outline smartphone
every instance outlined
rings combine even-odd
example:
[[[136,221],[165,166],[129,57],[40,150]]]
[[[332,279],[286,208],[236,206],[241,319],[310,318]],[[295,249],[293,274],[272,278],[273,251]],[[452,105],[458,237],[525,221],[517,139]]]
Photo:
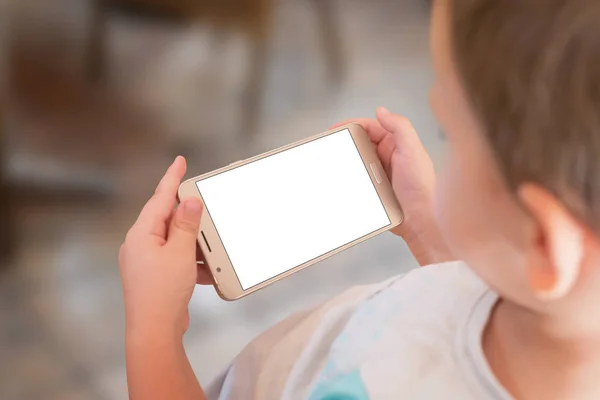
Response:
[[[235,300],[258,290],[337,253],[398,225],[402,222],[403,214],[372,143],[364,129],[359,124],[349,124],[332,130],[185,181],[179,186],[179,199],[195,196],[204,201],[204,209],[198,236],[198,242],[212,275],[217,292],[224,300]]]

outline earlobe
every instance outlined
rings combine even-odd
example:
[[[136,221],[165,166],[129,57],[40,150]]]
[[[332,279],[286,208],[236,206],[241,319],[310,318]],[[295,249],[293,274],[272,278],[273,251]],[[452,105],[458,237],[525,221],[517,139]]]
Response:
[[[557,271],[552,265],[549,259],[545,245],[542,243],[534,244],[528,251],[527,263],[526,267],[529,286],[536,297],[547,298],[549,293],[553,293],[554,289],[557,285]]]
[[[532,217],[536,226],[535,233],[528,251],[529,253],[527,265],[530,288],[537,297],[544,300],[551,300],[564,297],[571,291],[579,276],[585,249],[584,244],[585,228],[562,205],[552,194],[537,184],[523,184],[518,191],[518,197]]]

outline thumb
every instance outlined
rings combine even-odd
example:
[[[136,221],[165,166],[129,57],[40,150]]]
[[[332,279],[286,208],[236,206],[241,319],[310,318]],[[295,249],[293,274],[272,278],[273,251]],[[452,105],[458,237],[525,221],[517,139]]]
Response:
[[[197,238],[203,207],[202,202],[196,198],[190,198],[182,202],[176,210],[169,227],[168,239],[167,243],[179,247],[188,247],[195,251]]]
[[[407,118],[390,112],[389,110],[384,107],[379,107],[376,112],[377,118],[382,127],[393,135],[397,147],[401,149],[406,147],[408,144],[409,146],[422,145],[413,126]]]

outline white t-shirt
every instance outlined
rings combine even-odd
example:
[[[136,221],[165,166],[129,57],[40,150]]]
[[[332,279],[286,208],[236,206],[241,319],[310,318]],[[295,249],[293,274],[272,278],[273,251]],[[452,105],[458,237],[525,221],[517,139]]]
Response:
[[[319,307],[290,317],[257,338],[247,346],[228,369],[206,389],[208,399],[260,399],[361,400],[365,399],[458,400],[511,400],[510,396],[495,378],[487,363],[481,347],[481,336],[497,297],[463,262],[452,262],[418,269],[380,284],[353,288]]]

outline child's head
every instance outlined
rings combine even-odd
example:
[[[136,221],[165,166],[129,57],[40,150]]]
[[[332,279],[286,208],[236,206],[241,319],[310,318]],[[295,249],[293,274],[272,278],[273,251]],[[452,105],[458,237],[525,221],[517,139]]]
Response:
[[[446,238],[458,257],[467,261],[476,272],[507,299],[540,312],[569,312],[600,297],[600,261],[600,2],[593,0],[438,0],[433,8],[432,48],[436,79],[431,95],[432,108],[447,136],[448,154],[443,176],[438,187],[438,219]]]

